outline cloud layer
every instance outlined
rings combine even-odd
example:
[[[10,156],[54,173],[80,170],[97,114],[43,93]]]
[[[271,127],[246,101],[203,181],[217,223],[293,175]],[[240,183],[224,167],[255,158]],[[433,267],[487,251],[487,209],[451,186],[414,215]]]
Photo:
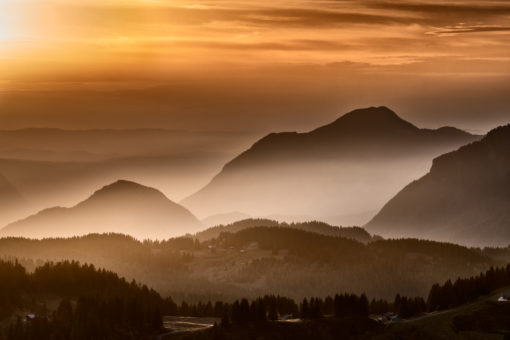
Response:
[[[208,96],[222,89],[203,111],[220,119],[234,119],[224,112],[255,115],[252,111],[274,112],[278,108],[287,119],[295,108],[283,109],[279,103],[287,103],[291,93],[309,98],[305,107],[311,107],[320,99],[327,103],[324,115],[351,105],[375,104],[367,92],[391,82],[394,90],[407,92],[405,99],[395,100],[396,105],[412,110],[411,98],[419,98],[427,89],[414,88],[415,93],[408,93],[407,83],[427,84],[433,87],[444,86],[452,90],[452,98],[461,96],[461,87],[469,80],[474,88],[483,83],[495,90],[510,74],[510,4],[506,1],[378,1],[277,0],[273,1],[198,0],[194,1],[83,0],[75,1],[51,0],[44,3],[34,0],[7,0],[0,3],[0,92],[0,104],[11,111],[0,110],[0,119],[12,126],[35,124],[36,120],[12,117],[15,111],[18,117],[48,117],[65,110],[58,100],[50,101],[36,114],[31,109],[8,106],[21,90],[27,93],[70,91],[74,96],[83,97],[86,91],[121,91],[128,89],[142,93],[159,86],[178,88],[180,95],[152,110],[169,112],[167,124],[196,124],[189,116],[201,116],[189,108],[196,107],[193,96]],[[244,98],[245,92],[254,94],[253,110],[230,107],[229,98]],[[265,84],[282,83],[291,88],[261,95]],[[502,118],[510,105],[503,101],[493,115]],[[396,94],[388,93],[385,98],[377,93],[371,96],[392,101]],[[69,117],[58,114],[50,123],[63,122]],[[317,94],[312,85],[324,89],[324,95]],[[481,103],[496,100],[490,96],[479,99]],[[458,102],[459,111],[470,109]],[[108,116],[104,107],[97,116]],[[181,117],[174,109],[189,113]],[[353,94],[360,99],[349,101]],[[101,120],[95,117],[91,126]],[[331,89],[341,89],[342,95]],[[311,121],[308,117],[297,121]],[[78,121],[88,121],[82,117]]]

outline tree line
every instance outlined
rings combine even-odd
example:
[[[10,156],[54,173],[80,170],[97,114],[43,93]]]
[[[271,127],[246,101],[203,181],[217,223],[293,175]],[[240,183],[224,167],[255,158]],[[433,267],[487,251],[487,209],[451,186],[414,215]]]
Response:
[[[245,298],[236,300],[231,303],[218,301],[214,303],[210,302],[191,304],[184,302],[178,305],[168,298],[167,303],[167,312],[171,315],[201,317],[219,317],[223,326],[249,323],[256,324],[283,319],[297,318],[311,320],[316,320],[328,317],[342,318],[347,317],[359,317],[366,318],[371,314],[382,314],[391,312],[406,318],[411,317],[426,311],[426,304],[424,299],[420,297],[410,298],[397,294],[394,301],[378,300],[373,299],[370,303],[365,294],[358,295],[354,294],[337,294],[333,296],[304,298],[300,303],[290,298],[277,295],[267,295],[250,301]]]
[[[393,300],[396,292],[409,296],[426,296],[434,282],[442,282],[449,278],[470,276],[476,270],[484,270],[497,263],[478,251],[450,244],[415,240],[382,240],[365,244],[344,238],[327,236],[295,229],[291,227],[281,228],[256,227],[242,230],[235,234],[229,233],[223,234],[215,239],[201,242],[191,237],[183,237],[161,241],[138,241],[128,236],[116,234],[90,235],[65,239],[32,240],[16,238],[0,238],[0,256],[31,260],[35,262],[28,267],[30,271],[41,265],[38,261],[73,259],[82,262],[93,263],[96,267],[108,269],[124,277],[133,278],[145,283],[164,295],[189,302],[227,300],[243,297],[254,299],[268,292],[274,292],[300,300],[305,297],[335,295],[340,287],[345,291]],[[220,280],[215,276],[204,275],[200,268],[206,263],[213,266],[211,270],[225,271]],[[253,289],[244,284],[261,278],[265,285]],[[216,257],[218,261],[208,262],[209,257]],[[253,250],[247,248],[255,244]]]
[[[39,313],[19,318],[4,331],[7,340],[64,339],[72,340],[93,339],[141,338],[142,335],[160,331],[163,325],[162,316],[167,302],[155,291],[135,282],[129,282],[112,272],[97,269],[90,265],[82,265],[76,262],[47,263],[35,269],[34,273],[29,273],[19,263],[0,261],[0,302],[2,317],[8,317],[16,308],[23,307],[39,308]],[[57,310],[50,313],[45,307],[40,307],[29,301],[43,296],[57,296],[62,298]]]
[[[427,303],[429,311],[442,310],[452,308],[473,300],[483,295],[485,295],[493,291],[510,285],[510,264],[505,267],[499,268],[492,267],[487,271],[476,276],[464,279],[459,278],[454,282],[447,280],[443,285],[437,284],[433,285],[428,296]]]
[[[133,338],[142,339],[146,336],[156,334],[163,329],[163,315],[192,316],[214,316],[221,319],[220,325],[223,329],[238,325],[260,325],[281,319],[296,318],[307,320],[332,319],[367,319],[370,314],[393,313],[402,318],[409,318],[423,313],[455,307],[468,302],[497,289],[510,285],[510,264],[502,268],[491,268],[478,276],[432,285],[427,301],[420,297],[411,298],[397,294],[393,301],[379,300],[369,300],[365,294],[338,294],[334,296],[305,298],[299,302],[287,297],[268,295],[251,300],[244,298],[230,303],[221,301],[191,304],[184,302],[177,304],[170,298],[163,299],[157,292],[133,281],[129,282],[112,272],[98,269],[91,265],[82,265],[76,262],[45,263],[29,274],[22,265],[15,261],[0,261],[0,319],[7,317],[18,307],[22,307],[28,296],[32,297],[53,294],[62,298],[58,309],[49,313],[46,309],[26,319],[19,318],[8,327],[0,338],[9,340],[56,339],[67,339],[72,340]]]

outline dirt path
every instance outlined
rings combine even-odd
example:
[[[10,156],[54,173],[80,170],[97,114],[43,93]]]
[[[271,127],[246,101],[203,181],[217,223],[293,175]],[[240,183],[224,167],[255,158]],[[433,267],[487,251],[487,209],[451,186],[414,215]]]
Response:
[[[206,317],[182,317],[166,316],[163,321],[164,327],[168,332],[162,334],[156,337],[156,340],[163,340],[169,336],[173,334],[192,332],[203,330],[214,326],[214,322],[219,323],[220,319],[216,318]]]

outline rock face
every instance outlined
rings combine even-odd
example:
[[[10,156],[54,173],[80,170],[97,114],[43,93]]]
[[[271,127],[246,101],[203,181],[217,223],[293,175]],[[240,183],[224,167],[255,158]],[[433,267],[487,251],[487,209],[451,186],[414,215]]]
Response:
[[[415,237],[435,239],[470,245],[508,245],[510,241],[510,124],[492,130],[481,141],[470,144],[455,151],[436,158],[429,173],[408,185],[392,199],[383,208],[366,226],[369,231],[391,237]]]
[[[479,138],[457,129],[448,127],[435,130],[421,129],[402,119],[394,112],[385,107],[372,107],[349,112],[330,124],[306,133],[287,132],[270,134],[257,142],[249,149],[224,166],[223,170],[205,187],[182,202],[196,213],[205,216],[237,210],[253,216],[286,215],[292,220],[292,216],[308,216],[340,225],[366,223],[376,211],[404,185],[426,173],[433,158]]]
[[[65,208],[57,207],[44,210],[23,220],[11,224],[0,230],[0,236],[20,236],[32,238],[59,237],[67,237],[92,233],[102,233],[113,232],[127,234],[140,239],[149,238],[168,238],[198,231],[201,227],[200,222],[186,209],[170,200],[157,190],[132,182],[120,180],[97,191],[86,200],[71,208]]]

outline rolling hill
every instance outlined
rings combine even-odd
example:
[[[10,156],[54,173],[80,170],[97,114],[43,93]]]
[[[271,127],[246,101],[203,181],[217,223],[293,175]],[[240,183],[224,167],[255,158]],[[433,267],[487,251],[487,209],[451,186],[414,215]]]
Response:
[[[202,241],[210,240],[217,237],[224,232],[233,233],[250,228],[259,227],[264,227],[287,228],[301,230],[316,233],[323,235],[337,237],[341,237],[355,240],[359,242],[366,243],[373,240],[372,236],[362,228],[358,227],[342,227],[332,226],[323,222],[315,221],[296,223],[282,223],[277,221],[266,219],[245,219],[226,225],[218,225],[197,233],[193,236]]]
[[[199,131],[187,131],[156,129],[90,129],[68,130],[52,128],[28,128],[16,130],[0,130],[0,171],[25,199],[22,213],[16,215],[0,224],[2,226],[51,206],[69,206],[73,205],[101,186],[121,178],[155,187],[172,200],[178,201],[203,187],[221,168],[234,155],[245,149],[255,138],[259,138],[261,134],[255,132]]]
[[[132,182],[120,180],[97,191],[86,200],[71,208],[56,207],[44,210],[23,220],[11,224],[0,230],[0,236],[20,236],[32,238],[57,237],[68,237],[92,233],[119,232],[142,239],[147,238],[167,238],[173,236],[196,232],[201,226],[200,222],[186,209],[171,201],[157,190]]]
[[[220,299],[224,301],[242,297],[255,297],[266,294],[278,294],[300,299],[305,296],[323,296],[340,292],[365,293],[372,297],[392,300],[397,292],[409,296],[426,296],[432,284],[454,277],[469,277],[502,262],[489,257],[485,252],[452,244],[409,239],[395,240],[380,240],[364,244],[350,239],[323,235],[291,228],[265,227],[254,227],[231,233],[223,233],[216,239],[199,242],[190,237],[181,237],[158,242],[141,242],[130,237],[116,234],[101,235],[97,234],[64,239],[31,240],[18,238],[0,238],[0,256],[34,261],[71,259],[93,264],[117,272],[123,276],[145,282],[165,295],[170,295],[178,301],[184,300],[188,302]]]
[[[434,239],[470,245],[509,245],[510,238],[510,124],[492,130],[482,140],[463,147],[458,150],[436,158],[429,173],[408,185],[385,205],[382,210],[365,227],[370,231],[390,237],[414,237]]]
[[[446,127],[435,130],[419,128],[399,117],[396,113],[385,107],[370,107],[349,112],[332,123],[306,133],[289,132],[269,134],[224,166],[223,170],[206,186],[181,202],[200,216],[205,216],[233,211],[241,211],[251,216],[286,215],[288,220],[295,220],[292,216],[311,216],[336,225],[353,225],[365,223],[404,185],[426,173],[433,158],[479,138],[457,129]]]

